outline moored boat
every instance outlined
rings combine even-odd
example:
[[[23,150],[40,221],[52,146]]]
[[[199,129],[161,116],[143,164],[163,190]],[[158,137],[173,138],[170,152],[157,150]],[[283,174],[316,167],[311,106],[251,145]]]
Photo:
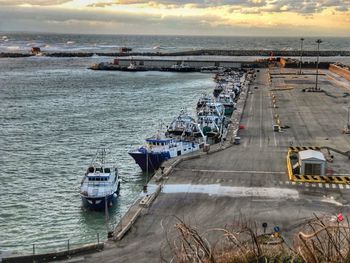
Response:
[[[140,167],[143,171],[149,173],[154,171],[158,169],[164,161],[175,157],[193,152],[199,150],[200,146],[197,142],[191,141],[182,140],[166,137],[164,133],[159,132],[156,136],[146,139],[146,144],[143,146],[129,152],[129,155],[132,156],[135,161]]]
[[[82,200],[83,206],[93,210],[102,210],[112,206],[115,202],[119,194],[120,188],[120,182],[119,177],[118,170],[114,162],[107,160],[107,153],[106,149],[102,149],[97,152],[85,174],[83,178],[81,183],[80,194]]]
[[[205,105],[213,100],[211,97],[212,96],[206,95],[208,94],[203,94],[199,99],[197,103],[197,110],[205,106]]]
[[[214,89],[213,93],[214,97],[217,97],[224,89],[222,84],[218,84]]]
[[[224,114],[224,106],[220,103],[217,102],[213,103],[209,103],[203,108],[199,110],[197,114],[198,116],[198,123],[199,127],[204,135],[208,138],[213,138],[214,142],[215,142],[221,139],[225,129],[226,129],[226,120]],[[197,135],[200,136],[199,132]]]
[[[224,115],[228,116],[232,114],[235,108],[235,104],[233,100],[231,95],[226,93],[223,93],[219,95],[216,101],[220,103],[224,106]]]
[[[198,127],[194,119],[185,112],[186,111],[181,110],[180,114],[176,117],[173,120],[169,126],[167,130],[167,132],[171,135],[191,136],[192,134],[198,130]]]
[[[194,67],[192,67],[188,64],[183,61],[181,63],[177,63],[168,68],[164,68],[162,69],[163,71],[180,72],[192,72],[196,70]]]

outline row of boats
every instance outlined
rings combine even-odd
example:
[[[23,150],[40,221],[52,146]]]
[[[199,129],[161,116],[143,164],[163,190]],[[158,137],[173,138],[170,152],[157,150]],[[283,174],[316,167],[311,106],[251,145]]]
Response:
[[[242,70],[233,70],[216,74],[214,79],[217,84],[212,95],[204,94],[199,98],[196,107],[196,117],[191,116],[183,110],[176,116],[168,126],[161,124],[155,135],[146,139],[144,145],[133,150],[128,153],[145,173],[151,173],[160,168],[163,162],[175,157],[184,155],[198,151],[206,148],[206,145],[217,143],[225,140],[228,126],[230,122],[230,117],[235,109],[236,103],[246,78],[246,73]],[[118,170],[114,162],[107,162],[107,149],[102,149],[95,156],[85,174],[81,183],[80,195],[84,206],[93,209],[106,209],[116,201],[120,190],[120,182]]]

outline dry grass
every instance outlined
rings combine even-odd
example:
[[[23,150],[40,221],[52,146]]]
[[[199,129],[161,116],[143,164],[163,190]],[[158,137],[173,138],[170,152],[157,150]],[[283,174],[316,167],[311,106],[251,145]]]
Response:
[[[258,234],[257,227],[255,223],[239,223],[223,228],[209,229],[202,233],[197,229],[187,224],[183,221],[177,218],[177,222],[174,226],[177,234],[171,241],[167,240],[173,256],[170,262],[187,263],[191,262],[200,263],[227,263],[236,262],[240,263],[263,262],[308,262],[312,263],[335,262],[345,262],[350,263],[350,227],[347,217],[343,222],[339,222],[330,216],[319,217],[315,215],[315,217],[305,222],[296,233],[294,237],[294,245],[288,246],[282,237],[275,237],[270,234]]]

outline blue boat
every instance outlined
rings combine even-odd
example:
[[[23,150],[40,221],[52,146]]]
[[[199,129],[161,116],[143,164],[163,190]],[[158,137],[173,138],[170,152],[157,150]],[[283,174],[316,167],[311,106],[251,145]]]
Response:
[[[199,150],[199,144],[195,142],[171,138],[167,137],[163,134],[158,133],[157,135],[151,138],[146,139],[146,144],[140,148],[130,151],[129,155],[133,157],[135,161],[140,167],[143,171],[148,173],[153,172],[159,168],[163,162],[171,158],[190,153]]]
[[[106,162],[106,149],[101,149],[103,150],[98,151],[96,155],[93,159],[82,180],[81,185],[80,194],[82,201],[84,207],[94,210],[104,210],[112,206],[116,201],[118,197],[120,189],[120,182],[117,168],[113,162]]]

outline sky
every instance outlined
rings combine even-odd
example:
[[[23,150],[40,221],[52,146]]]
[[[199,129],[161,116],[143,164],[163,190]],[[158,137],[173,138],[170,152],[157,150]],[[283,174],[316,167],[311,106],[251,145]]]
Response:
[[[196,0],[60,0],[0,0],[0,32],[39,32],[62,33],[103,34],[199,35],[248,36],[339,36],[350,37],[350,0]]]

